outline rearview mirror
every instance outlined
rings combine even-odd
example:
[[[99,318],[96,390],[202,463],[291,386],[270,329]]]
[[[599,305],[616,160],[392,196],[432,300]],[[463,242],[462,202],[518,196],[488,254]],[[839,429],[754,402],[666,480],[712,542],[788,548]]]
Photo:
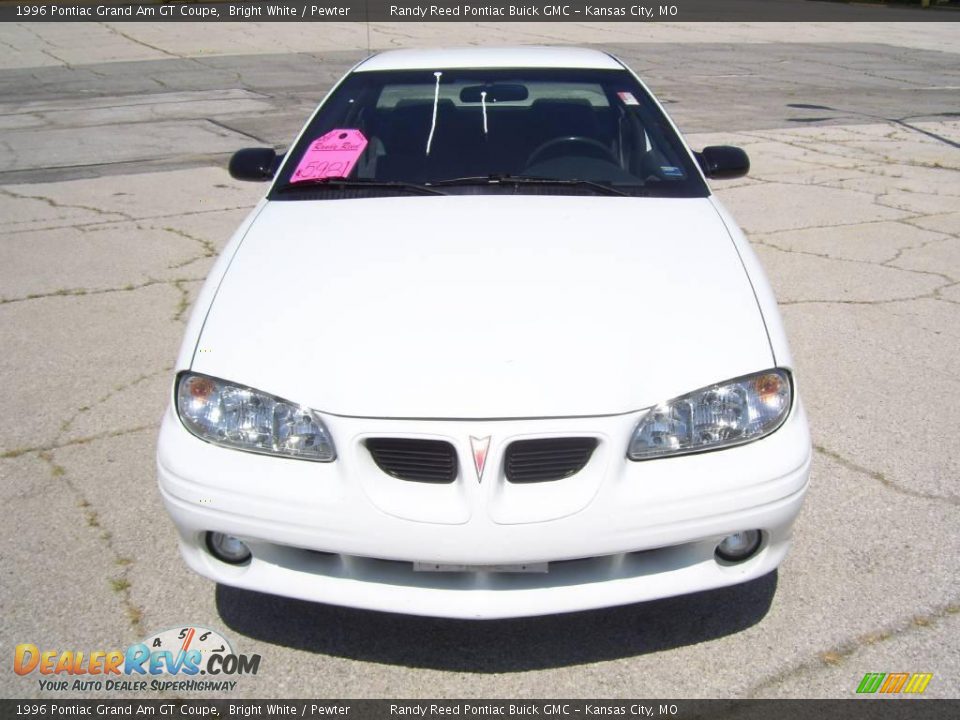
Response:
[[[283,160],[284,155],[278,155],[273,148],[245,148],[234,153],[230,159],[228,169],[230,174],[234,179],[248,181],[264,181],[272,179]]]
[[[460,101],[464,103],[479,103],[483,100],[488,103],[501,102],[517,102],[526,100],[529,94],[526,86],[519,84],[502,83],[498,84],[466,86],[460,93]],[[486,97],[481,96],[485,91]]]
[[[739,147],[731,146],[708,146],[699,153],[694,154],[706,177],[713,179],[731,179],[745,176],[750,170],[750,161],[745,151]]]

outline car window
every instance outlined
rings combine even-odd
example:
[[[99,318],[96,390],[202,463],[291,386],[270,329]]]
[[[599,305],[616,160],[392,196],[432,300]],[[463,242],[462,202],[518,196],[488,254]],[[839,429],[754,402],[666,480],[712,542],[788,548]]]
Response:
[[[297,199],[299,194],[275,192],[322,176],[370,182],[370,193],[379,191],[372,183],[414,183],[456,192],[518,192],[541,193],[545,189],[533,183],[521,185],[486,182],[491,178],[529,178],[590,183],[628,194],[674,197],[706,196],[709,192],[677,135],[662,112],[630,73],[618,70],[495,69],[354,72],[328,97],[288,156],[275,187],[274,198]],[[570,184],[569,191],[584,192]]]

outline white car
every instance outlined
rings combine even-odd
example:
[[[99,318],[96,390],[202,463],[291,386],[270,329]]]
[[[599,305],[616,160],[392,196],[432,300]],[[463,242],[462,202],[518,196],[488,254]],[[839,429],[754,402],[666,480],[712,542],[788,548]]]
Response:
[[[741,149],[722,146],[693,153],[641,81],[614,56],[588,49],[525,48],[385,51],[358,64],[333,88],[283,158],[270,149],[239,150],[230,163],[237,178],[273,181],[269,190],[235,234],[205,281],[186,331],[158,447],[159,486],[188,566],[218,583],[308,600],[384,611],[463,618],[530,616],[633,603],[744,582],[773,571],[784,558],[808,484],[811,444],[788,346],[772,291],[750,246],[704,180],[744,175],[750,163]]]

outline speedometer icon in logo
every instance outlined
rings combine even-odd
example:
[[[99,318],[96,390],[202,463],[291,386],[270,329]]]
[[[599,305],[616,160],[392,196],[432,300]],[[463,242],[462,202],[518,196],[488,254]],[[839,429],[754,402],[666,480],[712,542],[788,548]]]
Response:
[[[156,653],[166,651],[175,657],[185,657],[187,653],[200,652],[199,662],[193,664],[198,667],[207,668],[210,657],[214,655],[233,655],[233,649],[228,640],[216,631],[208,628],[197,626],[187,626],[165,630],[151,636],[144,640],[151,653]],[[206,674],[204,670],[200,670],[200,674]],[[192,657],[196,658],[195,653]]]

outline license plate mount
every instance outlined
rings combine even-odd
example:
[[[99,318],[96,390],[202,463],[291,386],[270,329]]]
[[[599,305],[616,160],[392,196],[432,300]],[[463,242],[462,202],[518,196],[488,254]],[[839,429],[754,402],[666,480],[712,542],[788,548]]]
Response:
[[[415,561],[413,565],[414,572],[437,572],[441,573],[474,572],[509,573],[549,573],[549,563],[493,564],[476,565],[464,564],[438,563],[433,562]]]

